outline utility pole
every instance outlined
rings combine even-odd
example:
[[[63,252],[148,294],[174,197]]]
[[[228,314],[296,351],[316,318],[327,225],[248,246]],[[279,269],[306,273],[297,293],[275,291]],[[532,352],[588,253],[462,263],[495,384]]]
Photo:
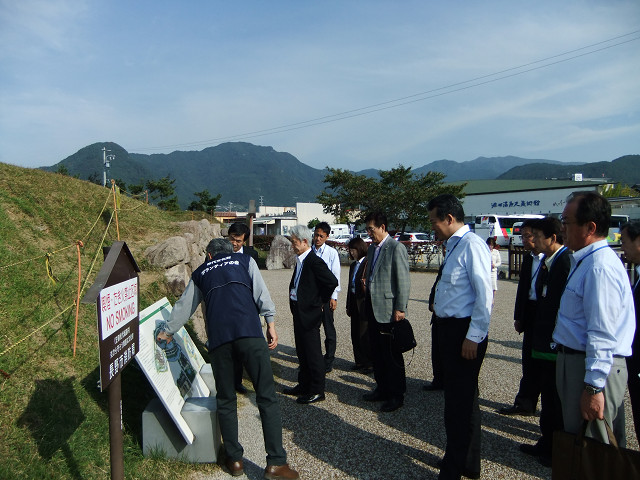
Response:
[[[107,183],[108,172],[110,167],[110,162],[114,160],[115,158],[115,154],[111,154],[107,155],[107,152],[111,152],[105,148],[104,146],[102,150],[103,152],[103,187],[106,187]]]

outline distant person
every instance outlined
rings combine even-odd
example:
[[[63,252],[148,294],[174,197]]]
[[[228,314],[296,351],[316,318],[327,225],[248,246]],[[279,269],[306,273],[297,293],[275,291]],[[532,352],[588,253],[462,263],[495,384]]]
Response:
[[[375,212],[367,215],[365,219],[367,231],[373,243],[368,247],[365,286],[365,310],[369,325],[370,344],[376,385],[374,390],[363,395],[363,400],[372,402],[383,401],[380,410],[384,412],[394,411],[402,407],[406,390],[406,375],[403,355],[391,349],[390,333],[393,322],[402,321],[406,316],[410,290],[410,281],[408,256],[406,247],[389,236],[387,229],[387,218],[382,212]]]
[[[489,247],[491,254],[491,280],[494,300],[498,288],[497,284],[498,276],[498,270],[501,264],[501,258],[500,253],[498,249],[496,239],[493,237],[489,237],[486,242]]]
[[[244,253],[250,255],[257,264],[258,261],[258,252],[251,246],[244,246],[250,235],[250,228],[244,223],[237,222],[230,225],[228,232],[229,240],[233,248],[234,253]],[[238,393],[247,394],[247,389],[242,385],[243,371],[241,362],[237,361],[234,365],[235,381],[235,388]]]
[[[471,478],[480,478],[481,462],[481,418],[479,406],[478,378],[487,347],[491,312],[492,297],[490,273],[490,253],[485,242],[465,225],[463,205],[453,194],[442,194],[430,200],[427,206],[430,222],[439,239],[445,242],[447,252],[443,261],[441,278],[437,282],[434,299],[435,321],[438,325],[438,339],[444,374],[444,421],[447,440],[445,454],[440,464],[439,480],[460,479],[461,475]]]
[[[616,438],[620,446],[625,446],[624,422],[619,414],[623,412],[622,405],[627,382],[627,369],[625,357],[631,356],[636,322],[633,304],[633,297],[628,276],[619,258],[606,241],[612,208],[606,198],[594,192],[576,192],[569,197],[562,214],[563,234],[566,246],[575,251],[572,255],[572,266],[560,304],[553,340],[557,345],[557,386],[562,407],[564,427],[567,432],[577,434],[582,428],[583,420],[599,420],[588,425],[586,435],[608,444],[608,437],[602,420],[606,419],[616,433],[615,422],[620,425]]]
[[[635,430],[637,439],[640,443],[640,377],[638,376],[640,373],[640,289],[639,285],[640,281],[640,220],[634,220],[621,226],[621,243],[622,249],[628,262],[635,264],[635,280],[632,287],[635,310],[636,328],[634,338],[632,345],[632,355],[626,358],[628,373],[628,386],[631,403]]]
[[[339,282],[322,259],[311,250],[312,231],[304,225],[297,225],[289,229],[292,247],[297,256],[295,269],[289,287],[290,308],[293,316],[294,335],[296,350],[299,362],[298,383],[293,387],[283,389],[284,394],[297,396],[297,403],[308,404],[325,400],[325,364],[322,354],[320,332],[323,316],[323,311]]]
[[[521,415],[526,416],[535,415],[540,394],[540,390],[537,384],[532,367],[532,333],[533,323],[536,317],[537,303],[537,294],[535,288],[536,280],[542,265],[541,261],[543,254],[537,252],[533,239],[532,226],[535,219],[530,219],[523,222],[521,229],[523,247],[525,251],[521,265],[514,309],[514,329],[519,333],[523,333],[522,348],[522,376],[520,382],[519,389],[512,406],[502,407],[497,410],[502,415]]]
[[[556,324],[557,312],[571,266],[571,251],[563,246],[562,225],[558,219],[550,217],[533,221],[532,228],[534,238],[535,250],[544,255],[535,286],[538,299],[536,313],[531,332],[532,336],[532,369],[541,393],[540,429],[542,435],[535,444],[520,444],[520,450],[525,453],[536,456],[544,466],[551,467],[553,431],[563,430],[562,411],[556,387],[556,366],[557,352],[553,345],[552,335]]]
[[[331,372],[335,356],[337,341],[337,336],[334,321],[334,312],[337,307],[338,294],[340,291],[340,274],[341,270],[339,256],[337,250],[325,243],[331,232],[331,228],[327,222],[321,222],[316,225],[313,238],[313,252],[325,262],[338,281],[338,285],[332,294],[330,299],[323,309],[323,317],[322,322],[325,335],[325,353],[324,357],[326,374]]]
[[[348,246],[350,257],[354,260],[349,269],[349,285],[346,303],[346,312],[351,320],[351,336],[354,359],[354,364],[351,370],[359,370],[365,372],[371,371],[372,367],[368,325],[368,320],[365,314],[364,305],[366,291],[363,281],[365,277],[367,262],[366,258],[368,246],[365,241],[358,237],[349,241]]]
[[[282,425],[279,401],[276,395],[269,351],[276,348],[278,341],[274,320],[275,306],[254,260],[245,255],[233,255],[232,245],[225,239],[218,238],[212,240],[207,247],[207,260],[193,272],[191,279],[180,299],[176,302],[165,328],[158,335],[157,340],[171,343],[174,335],[190,318],[203,300],[207,313],[208,347],[217,390],[216,398],[220,429],[226,454],[225,466],[233,476],[243,475],[243,449],[238,440],[237,400],[234,385],[233,365],[238,358],[247,370],[256,392],[256,400],[260,414],[267,457],[267,466],[263,475],[269,479],[298,479],[299,475],[286,464],[286,453],[282,444]],[[267,343],[264,338],[260,318],[262,314],[267,322]]]

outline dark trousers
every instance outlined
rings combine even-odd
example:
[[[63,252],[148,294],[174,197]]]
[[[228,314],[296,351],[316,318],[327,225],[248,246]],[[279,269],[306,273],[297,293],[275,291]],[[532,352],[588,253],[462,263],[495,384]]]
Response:
[[[370,344],[374,373],[374,378],[377,384],[376,389],[384,398],[402,398],[406,390],[406,374],[403,354],[392,351],[390,334],[391,327],[391,323],[380,323],[376,321],[371,304],[371,298],[368,293],[365,302],[365,313],[368,319],[368,325]]]
[[[628,372],[628,389],[631,402],[634,424],[637,439],[640,443],[640,379],[637,374],[640,374],[640,353],[634,351],[632,357],[627,357],[626,361]]]
[[[431,358],[433,374],[432,384],[439,385],[444,385],[443,374],[443,368],[438,339],[438,329],[437,322],[435,322],[435,315],[433,315],[431,322]]]
[[[519,390],[515,397],[514,404],[528,411],[535,412],[538,402],[540,394],[540,389],[536,377],[535,368],[533,365],[532,352],[533,330],[533,323],[535,319],[537,302],[528,300],[525,314],[522,349],[522,377],[520,383]]]
[[[259,410],[262,426],[268,465],[281,465],[286,463],[286,453],[282,444],[282,425],[279,401],[276,395],[269,351],[264,338],[241,338],[218,347],[209,354],[215,379],[217,393],[216,397],[220,429],[227,457],[234,461],[242,459],[244,450],[238,440],[237,401],[234,382],[234,362],[239,360],[246,370],[251,380],[256,393],[256,402]]]
[[[371,357],[368,324],[366,317],[360,315],[356,307],[351,309],[352,314],[350,318],[351,322],[351,337],[354,356],[355,365],[371,366],[372,362]]]
[[[331,310],[329,301],[323,306],[323,312],[322,323],[325,335],[325,353],[324,358],[326,367],[331,367],[335,358],[337,339],[337,335],[334,322],[334,312]]]
[[[322,353],[320,331],[320,321],[314,327],[307,329],[301,325],[297,311],[297,307],[292,301],[292,307],[294,327],[294,335],[296,350],[299,362],[298,383],[302,391],[306,394],[323,394],[325,387],[325,365]]]
[[[459,479],[463,470],[471,472],[480,472],[481,428],[481,419],[478,398],[478,377],[488,343],[487,337],[477,346],[477,359],[467,360],[461,356],[462,345],[467,333],[471,318],[436,318],[439,345],[444,373],[444,394],[445,404],[444,419],[447,441],[445,455],[438,479]]]
[[[543,452],[551,457],[552,449],[553,432],[557,430],[563,430],[562,411],[556,385],[556,365],[555,361],[533,358],[533,365],[541,395],[541,403],[540,428],[542,436],[538,443]]]
[[[234,386],[238,386],[242,385],[243,375],[243,368],[242,363],[238,360],[237,359],[234,363]]]

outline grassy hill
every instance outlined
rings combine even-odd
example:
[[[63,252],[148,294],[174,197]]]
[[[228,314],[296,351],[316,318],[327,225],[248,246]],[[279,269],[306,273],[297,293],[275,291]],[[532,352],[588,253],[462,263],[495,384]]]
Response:
[[[89,288],[102,263],[102,240],[107,246],[117,239],[116,226],[112,219],[113,205],[108,190],[88,182],[40,170],[25,169],[0,163],[0,321],[2,325],[0,351],[0,479],[105,479],[110,478],[107,395],[96,388],[99,379],[98,364],[96,313],[93,305],[80,305],[76,356],[73,351],[78,274],[76,242],[81,240],[82,285]],[[141,413],[154,393],[133,361],[122,373],[125,477],[129,479],[167,478],[184,478],[192,472],[204,472],[218,467],[169,462],[160,458],[143,458],[141,450]],[[142,256],[146,247],[178,231],[175,217],[131,198],[123,198],[118,214],[120,239],[126,241],[141,268],[141,310],[165,294],[161,272],[150,270]],[[47,252],[51,271],[47,273]]]

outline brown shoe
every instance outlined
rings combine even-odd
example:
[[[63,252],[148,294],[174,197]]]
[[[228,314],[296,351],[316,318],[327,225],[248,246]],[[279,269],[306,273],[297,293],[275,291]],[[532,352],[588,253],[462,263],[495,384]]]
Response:
[[[264,474],[264,478],[270,480],[296,480],[300,478],[298,473],[294,470],[289,467],[287,463],[282,465],[270,465],[265,468]]]
[[[231,475],[235,477],[242,476],[244,473],[243,467],[243,463],[242,459],[238,461],[232,461],[231,459],[227,459],[225,462],[225,466]]]

